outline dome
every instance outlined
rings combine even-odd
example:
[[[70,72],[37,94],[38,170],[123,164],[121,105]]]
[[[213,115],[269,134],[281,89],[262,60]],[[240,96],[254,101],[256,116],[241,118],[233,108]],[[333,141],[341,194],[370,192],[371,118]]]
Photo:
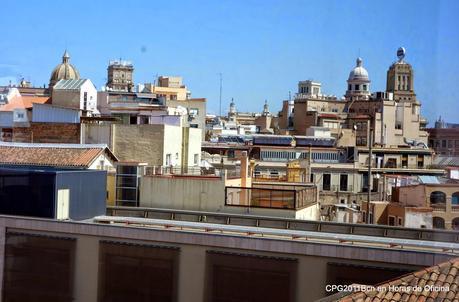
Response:
[[[51,87],[55,85],[59,80],[64,79],[79,79],[80,77],[78,70],[71,64],[69,63],[70,57],[67,51],[66,50],[62,58],[62,63],[55,67],[51,75],[49,85]]]
[[[350,72],[349,76],[348,81],[356,81],[354,80],[361,81],[369,81],[369,76],[367,70],[363,67],[362,66],[362,60],[359,56],[356,61],[356,67]]]

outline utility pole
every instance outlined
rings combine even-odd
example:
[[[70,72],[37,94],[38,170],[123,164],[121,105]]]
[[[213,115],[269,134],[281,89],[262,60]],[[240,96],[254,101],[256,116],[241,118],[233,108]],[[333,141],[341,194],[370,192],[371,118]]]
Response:
[[[223,116],[222,115],[222,74],[221,71],[219,74],[220,78],[220,82],[219,99],[219,117]]]
[[[367,224],[370,224],[370,208],[372,180],[372,155],[373,135],[373,130],[370,129],[369,134],[369,157],[368,164],[368,183],[367,210],[367,215],[366,220]]]

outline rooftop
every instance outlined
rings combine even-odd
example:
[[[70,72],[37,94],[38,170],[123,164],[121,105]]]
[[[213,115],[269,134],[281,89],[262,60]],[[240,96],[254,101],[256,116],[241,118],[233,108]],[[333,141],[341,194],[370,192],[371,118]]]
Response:
[[[358,291],[334,301],[347,302],[352,302],[363,301],[367,302],[376,301],[458,301],[459,297],[459,258],[454,258],[449,261],[412,273],[406,275],[402,277],[376,286],[376,290],[366,291]],[[416,291],[406,289],[410,287],[419,287],[423,290]],[[386,290],[377,290],[378,287]],[[431,289],[434,285],[437,289]]]
[[[115,155],[110,151],[106,145],[76,144],[40,144],[18,143],[12,143],[0,142],[0,164],[8,165],[29,166],[45,166],[58,167],[81,168],[88,168],[103,152],[114,161],[118,161]]]
[[[57,82],[53,88],[55,90],[76,90],[80,89],[83,84],[87,81],[89,80],[85,79],[70,79],[66,80],[62,79]]]
[[[0,111],[12,111],[15,109],[28,109],[32,108],[34,103],[43,104],[50,104],[52,100],[48,97],[23,96],[15,96],[15,97],[11,99],[8,103],[2,106],[0,106]]]

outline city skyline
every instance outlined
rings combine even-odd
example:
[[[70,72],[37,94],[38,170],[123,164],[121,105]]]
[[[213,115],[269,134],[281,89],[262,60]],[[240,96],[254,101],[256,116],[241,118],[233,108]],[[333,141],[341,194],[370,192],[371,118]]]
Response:
[[[65,49],[69,51],[72,63],[78,68],[82,77],[91,79],[99,89],[106,82],[108,61],[120,57],[134,62],[134,83],[153,82],[155,75],[180,75],[195,97],[207,97],[209,113],[218,113],[219,87],[219,72],[223,73],[223,86],[222,110],[225,114],[232,97],[240,111],[261,111],[266,98],[273,113],[280,110],[282,100],[287,99],[289,91],[294,94],[299,80],[312,79],[321,82],[324,94],[345,95],[347,74],[355,65],[355,58],[360,55],[372,81],[371,88],[372,92],[385,90],[386,69],[396,60],[396,49],[401,45],[407,49],[406,61],[413,65],[415,73],[414,88],[422,105],[422,114],[428,118],[431,127],[440,114],[446,121],[457,122],[458,94],[454,89],[459,69],[458,60],[459,42],[450,38],[458,35],[459,27],[453,16],[458,3],[450,1],[427,1],[421,6],[412,1],[369,4],[359,1],[311,3],[291,2],[280,4],[273,2],[262,3],[248,2],[216,3],[210,2],[198,4],[194,2],[152,5],[140,2],[133,6],[137,17],[132,20],[116,19],[125,7],[121,5],[91,4],[94,10],[83,11],[84,4],[64,3],[60,6],[36,5],[21,8],[21,14],[6,16],[0,21],[0,25],[11,28],[4,37],[10,47],[0,50],[0,84],[8,84],[9,80],[16,81],[22,76],[38,87],[48,83],[51,71],[58,64]],[[6,10],[14,10],[17,4],[9,1],[3,5]],[[34,15],[42,16],[36,24],[27,21]],[[28,33],[27,44],[34,47],[24,47],[23,35],[17,33]]]

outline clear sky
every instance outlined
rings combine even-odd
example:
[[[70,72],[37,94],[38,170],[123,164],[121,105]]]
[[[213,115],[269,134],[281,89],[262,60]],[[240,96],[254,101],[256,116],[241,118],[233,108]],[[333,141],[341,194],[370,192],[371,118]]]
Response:
[[[134,79],[136,83],[152,82],[156,75],[180,75],[195,97],[207,97],[209,113],[218,113],[219,85],[219,73],[223,73],[223,112],[226,113],[230,101],[233,96],[239,111],[260,111],[266,98],[272,111],[280,110],[282,100],[288,98],[289,91],[296,93],[298,80],[312,79],[321,82],[323,93],[342,96],[346,88],[346,79],[359,53],[370,75],[372,91],[384,91],[387,67],[396,60],[396,49],[401,45],[407,49],[406,59],[415,69],[415,90],[423,106],[422,113],[432,122],[440,115],[449,122],[459,122],[459,5],[459,1],[380,1],[360,0],[314,1],[264,0],[134,1],[20,1],[2,0],[0,6],[2,13],[0,19],[1,44],[0,51],[0,85],[25,77],[38,87],[48,83],[51,71],[60,61],[66,47],[82,78],[90,78],[99,89],[106,82],[106,69],[109,60],[120,58],[132,60],[135,66]]]

